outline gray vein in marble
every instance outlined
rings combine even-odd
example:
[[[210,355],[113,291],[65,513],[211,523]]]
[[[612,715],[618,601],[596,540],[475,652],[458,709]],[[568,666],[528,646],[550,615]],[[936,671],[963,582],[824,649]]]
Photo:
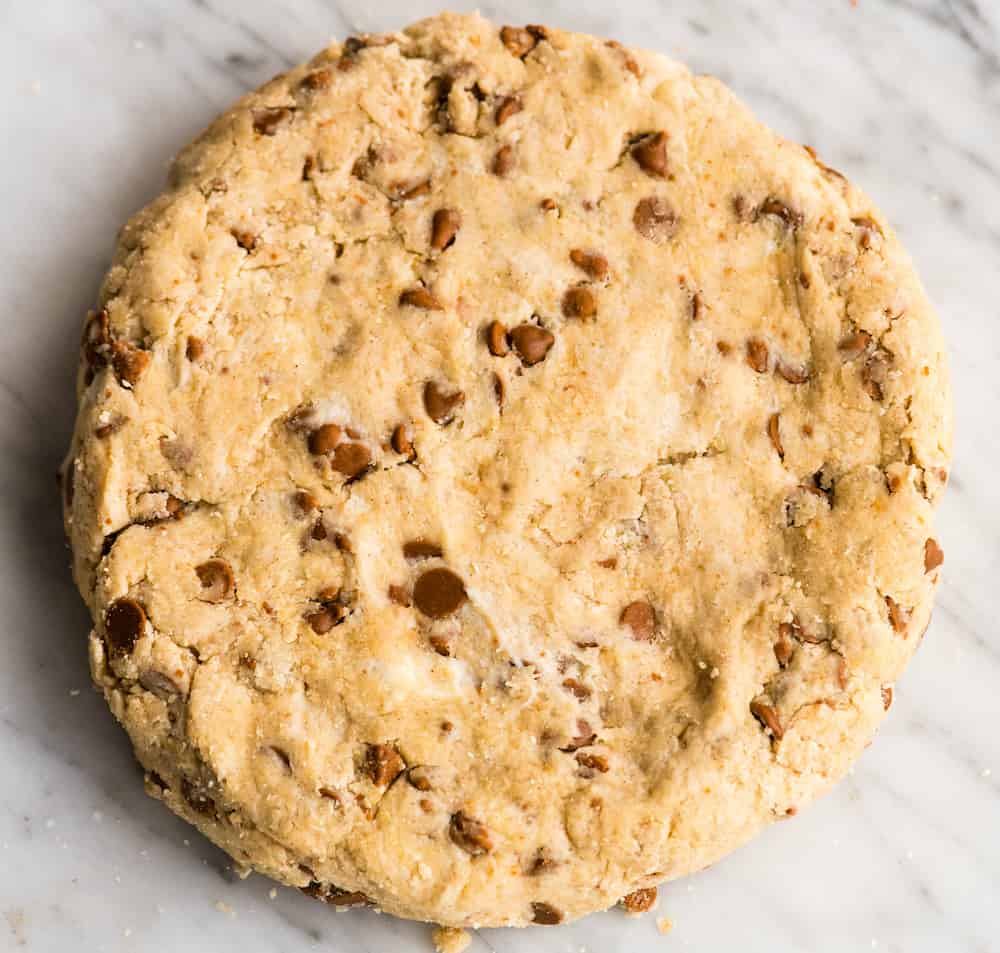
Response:
[[[985,18],[977,3],[972,0],[932,0],[922,3],[917,0],[888,0],[891,4],[904,9],[951,33],[979,56],[983,67],[991,73],[1000,71],[1000,60],[992,43],[984,41],[976,32],[980,29],[986,29],[992,34],[992,26]]]

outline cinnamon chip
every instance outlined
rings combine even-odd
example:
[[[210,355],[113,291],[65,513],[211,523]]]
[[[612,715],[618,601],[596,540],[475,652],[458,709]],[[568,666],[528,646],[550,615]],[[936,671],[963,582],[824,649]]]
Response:
[[[401,201],[405,201],[428,194],[431,189],[431,183],[429,179],[424,179],[416,182],[411,181],[403,183],[398,182],[393,185],[391,190],[396,200]]]
[[[869,356],[864,365],[861,373],[862,387],[871,399],[875,401],[883,401],[884,387],[888,380],[891,357],[884,349],[878,348]]]
[[[200,814],[209,816],[216,814],[216,806],[214,800],[200,787],[195,785],[188,778],[181,778],[181,795],[191,809]]]
[[[607,40],[605,45],[619,53],[622,58],[624,67],[637,79],[641,78],[642,74],[639,65],[632,55],[624,48],[622,44],[614,40]]]
[[[129,418],[121,415],[113,415],[109,421],[94,428],[94,435],[100,439],[105,439],[118,431],[128,422]]]
[[[181,694],[181,689],[169,675],[154,669],[146,669],[139,675],[139,683],[145,689],[161,698],[166,699]]]
[[[120,383],[124,386],[131,388],[135,386],[149,365],[152,357],[149,352],[127,342],[118,340],[113,342],[111,346],[111,364]]]
[[[235,581],[232,569],[226,561],[217,558],[206,561],[194,568],[202,587],[201,599],[208,602],[217,603],[224,601],[233,595],[235,588]]]
[[[506,389],[504,380],[499,374],[494,373],[492,379],[494,395],[500,412],[502,413],[505,401]]]
[[[495,112],[495,121],[497,126],[501,125],[514,115],[522,111],[523,105],[519,96],[515,95],[510,95],[503,98],[498,105]]]
[[[890,596],[885,596],[885,602],[887,607],[890,623],[893,631],[904,635],[904,639],[908,634],[907,628],[912,612],[912,610],[903,606],[898,603]]]
[[[502,357],[509,353],[509,344],[507,336],[507,329],[501,322],[494,320],[486,327],[485,336],[489,352],[494,356]]]
[[[453,843],[472,856],[480,856],[491,851],[494,847],[490,832],[486,826],[462,811],[452,814],[449,825],[449,836]]]
[[[779,627],[779,638],[774,644],[773,648],[775,656],[781,669],[787,666],[794,654],[794,644],[785,631],[787,627],[785,623]]]
[[[620,623],[631,630],[633,638],[639,641],[647,641],[652,638],[655,631],[656,620],[654,610],[648,602],[639,600],[629,603],[620,613]]]
[[[877,248],[883,236],[882,229],[874,219],[870,216],[859,216],[851,219],[853,225],[859,230],[858,243],[859,247],[864,250],[869,250],[873,248]]]
[[[437,251],[444,251],[453,243],[462,223],[462,215],[455,209],[443,208],[436,211],[433,217],[432,222],[431,248]]]
[[[325,902],[335,907],[342,908],[366,905],[372,905],[372,900],[366,895],[359,891],[348,891],[332,885],[330,885],[324,898]]]
[[[356,442],[345,442],[338,445],[334,451],[331,462],[334,469],[346,476],[350,480],[355,479],[368,469],[372,461],[371,451],[363,444]]]
[[[347,891],[333,885],[326,886],[316,881],[312,881],[307,886],[299,888],[305,894],[339,908],[371,904],[371,900],[364,894],[357,891]]]
[[[758,373],[762,374],[767,372],[769,365],[769,352],[766,344],[758,338],[752,338],[747,341],[746,348],[746,353],[747,363]]]
[[[864,331],[860,330],[856,330],[843,338],[838,345],[838,350],[841,356],[844,361],[852,361],[863,355],[871,343],[871,335]]]
[[[325,89],[330,86],[332,79],[332,74],[330,70],[326,68],[322,68],[311,71],[299,82],[299,88],[308,91],[316,91]]]
[[[555,339],[551,332],[543,328],[530,324],[525,324],[512,329],[509,336],[514,348],[523,364],[530,367],[544,360],[554,343]]]
[[[638,233],[645,239],[658,243],[666,241],[674,235],[677,229],[678,221],[676,214],[664,197],[652,196],[643,199],[638,202],[633,213],[633,224]]]
[[[944,554],[942,549],[934,538],[929,538],[925,541],[924,552],[924,561],[925,573],[929,573],[943,564],[944,558]]]
[[[298,510],[303,514],[307,514],[319,508],[318,502],[315,496],[307,490],[298,490],[293,497],[293,501]]]
[[[258,236],[248,230],[242,229],[232,229],[231,234],[239,246],[248,252],[252,252],[256,247],[258,243]]]
[[[650,888],[641,888],[626,895],[621,902],[625,909],[630,913],[636,914],[645,912],[651,909],[655,904],[657,897],[657,888],[654,887]]]
[[[575,678],[565,678],[562,683],[562,687],[567,690],[577,698],[581,700],[584,700],[590,697],[592,690]]]
[[[563,914],[555,907],[550,904],[543,902],[534,902],[531,904],[532,916],[532,922],[541,925],[556,925],[561,923],[563,919]]]
[[[85,362],[91,372],[98,367],[106,363],[110,347],[112,343],[109,317],[105,308],[90,314],[84,329],[81,346]]]
[[[808,382],[811,377],[807,368],[793,365],[782,359],[777,359],[775,366],[775,371],[782,379],[791,384],[800,384]]]
[[[432,790],[432,786],[430,772],[426,766],[418,765],[409,769],[407,776],[407,780],[411,786],[417,790],[425,793]]]
[[[571,738],[567,744],[560,747],[560,751],[570,753],[582,748],[590,746],[595,742],[597,737],[590,724],[584,719],[578,719],[576,726],[577,734]]]
[[[439,655],[446,657],[452,657],[452,646],[450,641],[446,636],[435,633],[428,636],[428,642],[434,651]]]
[[[602,281],[608,276],[609,266],[607,258],[602,254],[582,249],[572,249],[569,256],[572,263],[582,270],[591,278],[596,281]]]
[[[388,596],[390,600],[398,605],[405,607],[410,607],[411,603],[410,597],[408,591],[404,586],[396,584],[391,584],[388,588]]]
[[[533,50],[540,38],[544,36],[544,28],[521,27],[505,26],[500,29],[500,38],[502,43],[512,55],[522,58]]]
[[[803,224],[804,218],[802,214],[784,202],[771,195],[757,208],[756,218],[765,215],[777,218],[787,227],[794,230]]]
[[[323,455],[332,452],[339,444],[343,436],[343,429],[337,424],[329,423],[321,426],[311,433],[308,440],[309,452],[315,455]]]
[[[348,611],[342,600],[342,595],[338,589],[325,589],[318,594],[317,600],[320,604],[319,609],[305,615],[305,620],[316,634],[322,635],[326,634],[346,619]]]
[[[506,145],[498,149],[494,156],[491,168],[493,173],[497,176],[501,178],[508,176],[514,169],[516,162],[513,146]]]
[[[430,290],[422,286],[417,286],[401,292],[398,303],[402,306],[426,310],[439,311],[444,310],[443,304]]]
[[[781,723],[776,708],[762,699],[754,699],[750,704],[751,713],[771,734],[776,740],[780,740],[784,733],[784,727]]]
[[[576,762],[583,768],[589,771],[604,773],[608,772],[609,768],[609,763],[607,759],[604,755],[580,751],[575,756]]]
[[[369,744],[366,749],[364,763],[364,771],[376,786],[385,787],[399,775],[405,768],[405,762],[398,752],[393,746],[382,744]]]
[[[398,424],[393,431],[390,440],[391,447],[398,454],[411,458],[415,456],[414,446],[407,427],[403,424]]]
[[[443,551],[439,544],[422,539],[418,539],[407,541],[403,546],[403,553],[405,558],[409,560],[419,560],[433,558],[439,558],[443,556]]]
[[[465,398],[464,391],[458,390],[449,392],[444,390],[436,381],[429,381],[425,386],[423,396],[424,405],[428,415],[435,423],[444,426],[453,420],[458,409],[464,404]]]
[[[768,419],[767,428],[767,432],[773,446],[780,459],[784,459],[784,451],[780,436],[780,414],[774,412]]]
[[[446,617],[457,611],[467,599],[465,587],[460,577],[447,568],[439,567],[424,572],[416,581],[413,592],[413,602],[417,609],[430,618],[437,619]]]
[[[128,654],[144,631],[147,617],[143,606],[135,600],[128,598],[120,598],[110,605],[105,615],[105,632],[109,647],[114,654]]]
[[[316,634],[326,634],[342,621],[346,615],[342,606],[333,605],[324,607],[306,616],[306,620]]]
[[[269,107],[254,109],[252,113],[254,131],[260,135],[269,136],[274,136],[281,126],[290,121],[294,110],[289,107],[282,106],[278,107]]]
[[[562,300],[562,312],[567,317],[584,319],[597,314],[597,302],[592,290],[585,285],[579,285],[566,290]]]
[[[652,176],[662,178],[667,176],[668,167],[666,147],[669,138],[666,132],[658,131],[642,138],[632,146],[631,153],[636,162],[644,172]]]

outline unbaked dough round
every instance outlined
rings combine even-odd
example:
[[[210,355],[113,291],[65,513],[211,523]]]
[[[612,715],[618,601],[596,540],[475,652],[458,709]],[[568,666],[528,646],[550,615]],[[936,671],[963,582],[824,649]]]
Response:
[[[84,335],[77,424],[63,480],[75,576],[95,620],[90,645],[93,676],[131,737],[152,793],[246,866],[341,905],[369,902],[398,915],[458,926],[563,922],[709,864],[832,785],[869,741],[928,622],[942,556],[931,523],[950,459],[950,395],[941,330],[896,236],[866,197],[809,151],[764,129],[721,84],[655,54],[544,27],[499,28],[476,16],[439,15],[396,34],[348,39],[244,98],[176,158],[166,192],[128,223]]]

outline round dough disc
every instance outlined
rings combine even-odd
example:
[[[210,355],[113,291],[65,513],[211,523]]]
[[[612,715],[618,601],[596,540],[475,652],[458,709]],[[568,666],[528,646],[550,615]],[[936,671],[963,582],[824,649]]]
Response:
[[[243,864],[339,905],[370,902],[391,913],[458,926],[561,922],[613,904],[632,892],[704,867],[830,787],[869,741],[891,700],[893,684],[927,627],[942,554],[931,529],[950,454],[950,394],[940,328],[895,234],[865,196],[808,150],[764,129],[721,84],[655,54],[544,27],[499,28],[476,16],[439,15],[398,33],[337,43],[240,101],[176,158],[166,192],[127,224],[85,333],[79,380],[80,413],[63,479],[75,577],[94,617],[92,673],[133,740],[150,791]]]

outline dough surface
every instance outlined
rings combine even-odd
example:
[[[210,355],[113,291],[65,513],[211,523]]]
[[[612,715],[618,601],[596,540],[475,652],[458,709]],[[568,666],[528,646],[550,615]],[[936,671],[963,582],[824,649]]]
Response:
[[[125,225],[96,310],[87,319],[78,385],[80,411],[62,482],[76,580],[93,616],[92,674],[133,741],[149,790],[244,865],[342,906],[368,901],[393,914],[458,926],[564,922],[711,863],[835,783],[869,741],[892,699],[892,686],[926,629],[942,556],[931,526],[951,456],[951,400],[941,331],[904,251],[870,200],[806,149],[770,133],[719,83],[655,54],[549,28],[500,28],[478,17],[443,14],[392,35],[348,39],[241,100],[176,158],[166,192]]]

